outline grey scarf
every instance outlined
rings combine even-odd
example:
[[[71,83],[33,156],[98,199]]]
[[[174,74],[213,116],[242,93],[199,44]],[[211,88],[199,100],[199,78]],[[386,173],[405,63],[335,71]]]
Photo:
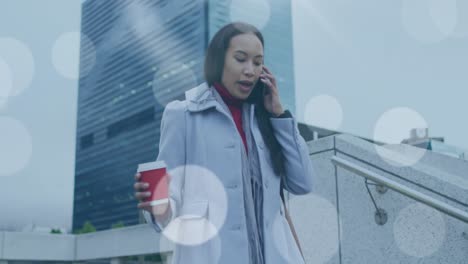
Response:
[[[250,264],[265,264],[264,257],[263,224],[263,210],[262,206],[263,202],[262,183],[262,177],[259,164],[258,151],[252,135],[250,123],[250,109],[252,105],[248,103],[244,103],[242,107],[242,123],[246,136],[248,156],[246,152],[243,144],[241,144],[242,148],[242,173],[244,201],[246,220],[247,227],[246,225],[248,239],[250,260]],[[220,103],[227,113],[231,114],[229,109],[217,91],[213,88],[212,90],[216,100]],[[238,139],[242,142],[241,136],[239,135]]]

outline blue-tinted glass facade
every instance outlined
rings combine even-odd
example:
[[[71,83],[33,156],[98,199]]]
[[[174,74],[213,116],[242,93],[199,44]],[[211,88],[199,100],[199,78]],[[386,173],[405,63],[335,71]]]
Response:
[[[198,0],[116,0],[112,1],[88,0],[82,4],[82,33],[88,37],[95,47],[96,59],[89,74],[84,74],[89,66],[93,52],[93,48],[82,41],[80,56],[80,76],[79,85],[73,229],[78,229],[88,220],[99,230],[110,228],[112,224],[122,221],[126,225],[138,224],[139,217],[133,193],[133,178],[137,164],[155,160],[158,152],[160,121],[165,104],[174,99],[184,99],[184,92],[203,81],[203,59],[208,42],[217,30],[230,21],[230,1]],[[282,103],[290,112],[295,112],[292,41],[291,10],[290,0],[271,0],[271,18],[262,30],[266,41],[265,62],[275,74],[279,84]]]
[[[192,85],[183,81],[173,82],[162,80],[167,76],[179,71],[173,65],[187,67],[195,79],[190,82],[200,82],[202,75],[202,60],[206,45],[206,5],[201,2],[194,1],[146,0],[119,1],[87,0],[82,7],[82,33],[88,37],[93,44],[96,55],[95,63],[88,75],[83,73],[94,50],[82,41],[80,56],[80,72],[78,106],[73,230],[79,229],[87,219],[99,230],[110,228],[112,224],[121,221],[126,225],[138,224],[139,218],[133,193],[133,176],[139,163],[156,160],[158,149],[160,121],[165,102],[184,98],[184,92]],[[172,64],[167,66],[169,60]]]

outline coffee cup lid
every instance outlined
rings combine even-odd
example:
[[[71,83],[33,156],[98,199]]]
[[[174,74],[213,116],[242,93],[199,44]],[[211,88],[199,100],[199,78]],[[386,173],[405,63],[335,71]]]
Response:
[[[139,172],[151,170],[163,168],[167,167],[165,162],[162,160],[158,161],[154,161],[154,162],[143,163],[138,165],[138,169],[137,172]]]

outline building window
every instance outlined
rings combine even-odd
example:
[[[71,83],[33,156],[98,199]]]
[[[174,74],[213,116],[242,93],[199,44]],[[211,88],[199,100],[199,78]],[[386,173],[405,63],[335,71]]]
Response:
[[[108,126],[107,131],[107,138],[112,138],[121,134],[138,128],[153,121],[155,116],[153,107],[152,107],[138,113],[124,119],[118,121]]]
[[[80,145],[81,149],[84,149],[90,147],[94,144],[94,134],[92,133],[81,137],[80,140]]]

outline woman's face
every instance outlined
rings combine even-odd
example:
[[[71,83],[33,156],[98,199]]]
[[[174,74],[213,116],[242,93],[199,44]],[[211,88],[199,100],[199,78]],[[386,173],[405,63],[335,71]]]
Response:
[[[232,96],[239,99],[245,99],[249,96],[259,77],[262,72],[263,62],[263,46],[260,40],[252,33],[248,33],[246,34],[241,34],[231,38],[229,47],[226,53],[222,78],[222,82]]]

